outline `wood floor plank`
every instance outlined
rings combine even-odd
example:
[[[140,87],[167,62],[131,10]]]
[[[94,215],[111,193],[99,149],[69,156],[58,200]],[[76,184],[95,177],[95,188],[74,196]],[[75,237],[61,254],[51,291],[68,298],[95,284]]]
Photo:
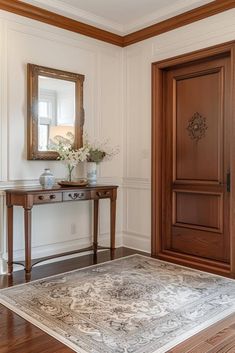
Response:
[[[187,352],[188,353],[207,353],[210,348],[211,350],[211,345],[206,342],[203,342],[199,344],[195,347]]]
[[[186,340],[169,351],[166,353],[189,353],[189,351],[196,347],[196,346],[202,342],[204,342],[210,338],[214,336],[219,332],[229,327],[234,324],[235,324],[235,314],[232,314],[225,319],[218,322],[206,329]]]
[[[229,326],[229,327],[235,330],[235,323],[234,323]]]
[[[3,306],[1,306],[0,349],[1,353],[40,353],[44,352],[47,353],[56,353],[54,352],[63,353],[70,353],[74,352],[38,328],[23,319]]]
[[[235,353],[235,333],[234,335],[229,337],[223,341],[218,345],[210,349],[207,353]]]
[[[208,343],[212,345],[213,346],[215,346],[219,344],[227,338],[234,335],[235,334],[235,330],[231,327],[230,327],[225,328],[225,329],[218,332],[214,335],[205,341]]]

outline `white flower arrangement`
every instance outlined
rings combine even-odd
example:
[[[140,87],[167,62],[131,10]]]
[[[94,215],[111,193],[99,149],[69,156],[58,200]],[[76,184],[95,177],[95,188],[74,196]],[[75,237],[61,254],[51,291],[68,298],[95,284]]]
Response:
[[[72,147],[73,143],[74,137],[72,133],[67,133],[67,138],[65,138],[61,136],[56,136],[55,139],[55,148],[59,155],[57,159],[62,161],[66,164],[68,171],[68,181],[72,181],[72,172],[79,162],[83,162],[86,161],[89,154],[89,150],[87,146],[84,146],[77,150]]]
[[[108,160],[112,159],[115,155],[119,153],[119,146],[113,147],[115,148],[110,147],[109,140],[106,140],[103,142],[94,141],[93,143],[89,142],[88,136],[89,135],[85,134],[84,143],[83,147],[77,150],[73,148],[74,135],[70,132],[68,132],[65,137],[59,135],[54,137],[54,141],[51,144],[52,148],[56,150],[59,155],[57,159],[62,161],[66,164],[68,171],[68,181],[71,181],[72,177],[72,172],[79,162],[92,162],[99,163],[104,160]]]

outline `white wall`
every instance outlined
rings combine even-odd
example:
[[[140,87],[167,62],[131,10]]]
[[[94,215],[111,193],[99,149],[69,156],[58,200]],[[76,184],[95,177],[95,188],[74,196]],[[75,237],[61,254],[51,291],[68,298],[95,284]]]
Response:
[[[84,93],[86,117],[85,127],[91,138],[110,138],[113,145],[120,144],[121,152],[114,161],[103,163],[100,167],[99,174],[101,182],[119,183],[117,225],[118,244],[150,252],[151,195],[151,63],[160,60],[209,46],[235,39],[235,10],[231,10],[136,44],[123,49],[11,14],[0,11],[0,145],[0,190],[13,186],[35,184],[44,167],[50,167],[56,177],[64,177],[65,169],[60,162],[26,161],[26,63],[32,63],[85,74],[86,79]],[[40,256],[88,244],[91,236],[91,206],[88,202],[59,205],[38,206],[33,209],[33,255]],[[15,211],[15,258],[21,257],[23,252],[23,234],[22,209]],[[5,220],[5,199],[2,191],[0,198],[0,257],[6,257]],[[108,224],[108,202],[104,201],[100,216],[101,224],[100,229],[103,239],[107,242]]]
[[[151,111],[151,63],[175,56],[235,39],[235,9],[208,18],[166,33],[128,47],[125,49],[126,104],[124,122],[125,139],[124,150],[124,222],[123,226],[124,234],[124,245],[137,249],[146,251],[150,251],[151,247],[151,237],[150,233],[151,221]]]
[[[85,75],[84,90],[85,128],[91,139],[102,139],[111,138],[112,144],[120,146],[121,152],[113,161],[103,163],[99,170],[100,182],[120,184],[118,194],[117,229],[117,245],[122,243],[122,207],[123,143],[122,133],[123,127],[122,79],[123,65],[123,52],[117,47],[15,15],[0,10],[0,128],[1,133],[0,152],[0,258],[6,258],[6,237],[5,198],[3,190],[9,187],[22,185],[34,185],[38,183],[38,178],[45,167],[49,167],[57,178],[63,178],[66,174],[64,165],[58,161],[28,161],[26,155],[27,109],[26,94],[27,90],[26,69],[27,63],[31,63],[72,72],[80,73]],[[92,232],[91,226],[92,208],[89,202],[72,203],[38,206],[33,208],[33,256],[38,257],[58,252],[69,250],[89,244]],[[15,259],[22,258],[24,245],[23,238],[23,212],[21,208],[15,208],[15,237],[14,241],[15,253]],[[103,243],[107,241],[109,232],[108,201],[101,202],[100,230]]]

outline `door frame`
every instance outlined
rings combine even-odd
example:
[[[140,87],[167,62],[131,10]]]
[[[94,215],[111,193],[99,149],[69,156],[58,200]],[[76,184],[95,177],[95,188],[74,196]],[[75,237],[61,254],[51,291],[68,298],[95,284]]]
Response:
[[[235,176],[235,140],[231,137],[235,136],[235,41],[225,43],[160,61],[152,63],[152,140],[151,185],[151,255],[160,259],[220,274],[231,277],[235,277],[235,178],[232,177]],[[163,76],[165,71],[181,64],[192,63],[201,60],[216,57],[224,54],[230,55],[231,64],[231,96],[234,100],[231,98],[230,117],[231,125],[230,134],[231,132],[230,147],[230,166],[231,180],[230,203],[230,264],[226,264],[216,261],[199,258],[193,256],[162,249],[162,232],[161,228],[163,216],[162,201],[162,156],[163,134]]]

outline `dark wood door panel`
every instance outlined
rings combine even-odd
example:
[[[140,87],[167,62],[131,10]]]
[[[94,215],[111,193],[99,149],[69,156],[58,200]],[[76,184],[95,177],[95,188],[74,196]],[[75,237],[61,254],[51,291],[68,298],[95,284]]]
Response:
[[[187,254],[204,258],[211,259],[224,262],[229,262],[229,253],[223,250],[227,246],[223,244],[224,240],[222,234],[205,231],[198,230],[174,226],[172,229],[171,246],[171,250],[172,250]]]
[[[223,134],[223,67],[214,69],[209,69],[198,73],[194,73],[193,78],[191,70],[187,75],[173,77],[175,87],[173,99],[175,103],[174,112],[174,117],[173,139],[175,139],[174,168],[174,180],[209,181],[222,182],[222,159],[223,148],[222,148]]]
[[[173,193],[173,226],[179,226],[187,228],[204,230],[212,232],[222,233],[223,227],[223,194],[214,194],[191,192],[178,191]]]

